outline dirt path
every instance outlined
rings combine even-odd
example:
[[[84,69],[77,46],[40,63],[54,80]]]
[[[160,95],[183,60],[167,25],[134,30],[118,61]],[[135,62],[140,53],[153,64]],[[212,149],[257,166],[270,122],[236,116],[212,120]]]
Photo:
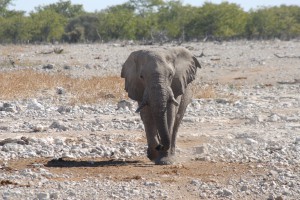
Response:
[[[173,193],[168,195],[174,197],[184,197],[188,199],[199,199],[199,194],[191,188],[191,184],[196,184],[199,179],[206,184],[212,184],[225,185],[234,180],[238,182],[241,177],[249,179],[253,177],[265,175],[267,173],[262,166],[258,167],[256,163],[236,163],[204,161],[200,159],[191,159],[192,155],[186,155],[192,152],[194,148],[202,144],[209,142],[209,138],[203,136],[199,137],[188,134],[196,131],[195,129],[187,128],[189,133],[185,133],[178,139],[178,145],[181,150],[178,156],[179,161],[176,165],[168,166],[158,166],[149,161],[145,156],[141,157],[133,157],[129,159],[120,159],[116,160],[111,158],[82,158],[78,159],[62,158],[57,159],[49,158],[38,158],[11,160],[7,162],[7,168],[2,168],[1,171],[7,173],[15,174],[16,171],[20,173],[25,170],[29,170],[38,172],[42,169],[50,173],[51,176],[44,175],[48,181],[57,183],[64,182],[83,182],[91,180],[99,182],[100,185],[104,180],[109,180],[120,184],[123,182],[135,182],[142,185],[149,182],[150,184],[158,182],[161,184],[161,188],[166,188]],[[38,184],[38,180],[29,183],[18,183],[2,181],[1,185],[16,185],[13,187],[36,187],[33,185]],[[145,143],[145,139],[143,138],[136,141],[138,143]],[[142,134],[139,132],[127,132],[127,134]],[[73,133],[64,133],[65,136],[70,137]]]

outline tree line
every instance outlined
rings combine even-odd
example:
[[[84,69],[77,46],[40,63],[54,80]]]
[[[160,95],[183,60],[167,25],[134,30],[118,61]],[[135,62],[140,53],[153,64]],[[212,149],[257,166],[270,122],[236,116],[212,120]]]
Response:
[[[246,12],[237,4],[225,2],[218,4],[207,2],[200,7],[185,5],[179,0],[128,0],[126,3],[110,7],[101,11],[87,12],[84,10],[83,5],[77,4],[73,4],[68,0],[61,0],[56,3],[37,7],[27,15],[25,11],[10,10],[9,7],[13,2],[13,0],[0,0],[0,43],[19,43],[52,42],[56,41],[73,43],[82,42],[90,42],[120,40],[134,40],[156,42],[165,42],[174,40],[183,41],[211,39],[212,40],[247,39],[270,39],[277,38],[287,40],[300,37],[300,6],[288,6],[284,5],[272,7],[263,7],[251,10]]]

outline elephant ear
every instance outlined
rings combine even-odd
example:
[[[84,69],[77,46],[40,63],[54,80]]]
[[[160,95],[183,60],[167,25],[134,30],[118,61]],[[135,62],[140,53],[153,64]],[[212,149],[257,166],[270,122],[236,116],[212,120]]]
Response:
[[[187,50],[183,48],[179,48],[174,50],[176,55],[174,59],[175,74],[172,81],[172,85],[171,85],[174,95],[175,99],[176,98],[184,93],[186,88],[188,85],[190,83],[195,79],[197,68],[201,68],[201,66],[197,59]]]
[[[127,91],[129,98],[141,102],[143,98],[144,88],[143,84],[140,79],[139,77],[140,71],[140,67],[137,62],[137,58],[139,54],[139,51],[135,51],[137,52],[132,52],[128,58],[123,65],[121,73],[121,77],[124,78],[125,78],[125,90]]]

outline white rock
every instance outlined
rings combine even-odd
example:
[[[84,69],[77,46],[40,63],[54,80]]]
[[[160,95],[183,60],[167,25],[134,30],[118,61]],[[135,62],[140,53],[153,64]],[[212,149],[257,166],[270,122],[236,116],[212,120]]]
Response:
[[[31,100],[27,106],[27,109],[38,110],[44,110],[45,108],[42,104],[37,101],[37,99],[31,99]]]
[[[159,186],[160,184],[159,183],[151,182],[145,182],[144,185],[147,186]]]
[[[191,104],[189,106],[193,108],[195,110],[200,110],[201,108],[201,104],[197,101],[199,100],[193,100]]]
[[[50,199],[52,200],[59,199],[59,194],[57,193],[51,193],[50,195]]]
[[[192,180],[190,183],[195,186],[200,186],[201,185],[201,181],[197,180]]]
[[[244,185],[241,187],[241,191],[247,191],[248,190],[248,186],[246,185]]]
[[[21,152],[24,148],[24,146],[16,143],[7,143],[3,145],[2,150],[2,151],[9,152]]]
[[[184,117],[182,121],[184,122],[191,123],[200,122],[200,118],[198,117]]]
[[[272,114],[269,118],[269,121],[272,122],[277,122],[281,120],[281,117],[276,114]]]
[[[62,95],[66,93],[66,90],[62,87],[57,87],[56,89],[56,93],[60,95]]]
[[[118,111],[120,109],[126,110],[127,109],[132,110],[133,109],[133,105],[130,101],[124,100],[122,100],[118,102],[117,107]]]
[[[72,154],[65,152],[62,154],[62,158],[67,158],[74,159],[75,158]]]
[[[255,140],[250,138],[245,138],[245,143],[249,145],[254,145],[259,143]]]
[[[41,193],[37,194],[37,199],[40,200],[46,200],[50,199],[50,195],[47,193]]]
[[[36,132],[42,132],[47,130],[49,128],[40,124],[36,124],[38,125],[34,125],[32,128],[33,131]]]
[[[54,121],[50,126],[49,128],[54,129],[58,129],[60,131],[64,131],[68,130],[68,127],[61,122],[59,121]]]
[[[60,114],[67,113],[71,112],[72,108],[68,106],[60,106],[57,110],[57,112],[62,113]]]
[[[201,154],[205,153],[206,149],[205,146],[197,146],[199,147],[195,147],[195,154]]]
[[[10,112],[15,113],[17,112],[16,106],[10,103],[3,103],[2,107],[1,105],[0,107],[0,111]]]
[[[130,191],[131,193],[135,195],[139,195],[140,193],[140,191],[136,189],[134,189]]]
[[[57,145],[65,145],[65,143],[63,139],[59,138],[55,138],[54,140],[54,144]]]
[[[233,194],[233,192],[231,190],[227,189],[223,189],[223,195],[226,196],[232,196]]]

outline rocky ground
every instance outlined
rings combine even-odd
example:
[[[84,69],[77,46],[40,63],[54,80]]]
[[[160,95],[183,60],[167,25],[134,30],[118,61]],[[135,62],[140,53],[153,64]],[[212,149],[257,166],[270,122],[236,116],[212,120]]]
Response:
[[[9,99],[0,96],[0,198],[5,199],[233,199],[300,199],[300,41],[264,41],[258,42],[240,41],[219,43],[183,43],[198,59],[202,66],[197,76],[194,99],[188,108],[179,133],[176,165],[169,166],[155,166],[145,158],[146,142],[142,121],[135,112],[136,103],[127,99],[112,99],[92,104],[68,104],[70,96],[66,88],[56,88],[54,92],[40,93],[29,98]],[[0,46],[0,73],[29,68],[43,73],[58,74],[64,73],[73,77],[83,77],[119,75],[122,64],[132,51],[155,46],[119,44],[84,44],[78,45]],[[162,47],[176,46],[174,44],[167,44]]]

